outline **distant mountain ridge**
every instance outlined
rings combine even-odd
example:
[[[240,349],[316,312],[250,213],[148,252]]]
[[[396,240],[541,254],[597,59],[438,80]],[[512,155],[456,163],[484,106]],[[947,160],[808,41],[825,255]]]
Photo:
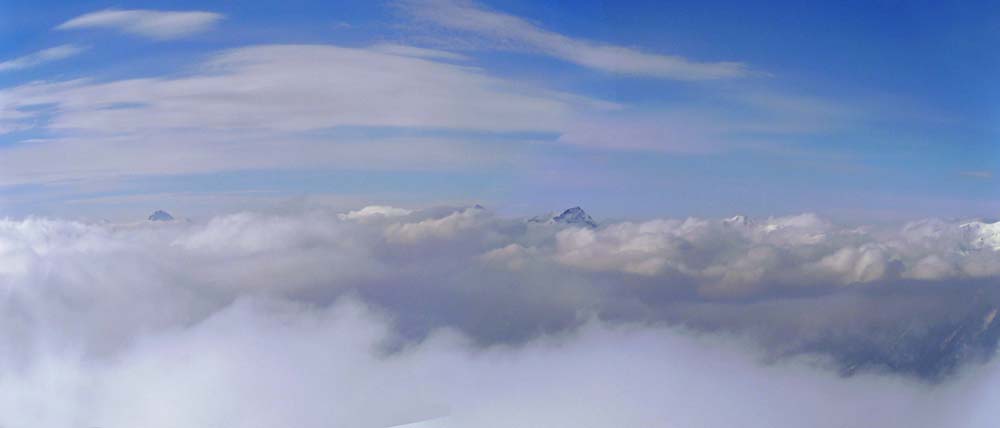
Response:
[[[851,375],[867,369],[888,368],[894,371],[910,373],[931,380],[940,380],[956,371],[964,362],[985,362],[995,354],[1000,336],[1000,322],[997,322],[998,306],[984,304],[972,310],[962,318],[922,331],[903,328],[896,337],[862,346],[846,346],[842,343],[828,343],[827,351],[837,356],[844,364],[840,371],[844,375]]]

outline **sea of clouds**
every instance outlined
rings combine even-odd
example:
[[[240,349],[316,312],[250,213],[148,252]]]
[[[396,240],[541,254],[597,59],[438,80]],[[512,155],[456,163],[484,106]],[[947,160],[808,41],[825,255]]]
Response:
[[[238,213],[200,221],[89,223],[48,219],[0,220],[0,426],[9,427],[387,427],[435,418],[426,426],[473,427],[746,426],[750,427],[997,426],[991,406],[1000,396],[1000,379],[989,349],[933,379],[893,362],[900,333],[913,338],[971,317],[985,328],[994,321],[1000,258],[991,223],[928,220],[899,225],[861,227],[838,225],[811,214],[765,219],[663,219],[605,224],[596,228],[504,218],[480,207],[412,210],[377,206],[344,213],[316,209],[292,214]],[[858,369],[857,348],[873,362]]]

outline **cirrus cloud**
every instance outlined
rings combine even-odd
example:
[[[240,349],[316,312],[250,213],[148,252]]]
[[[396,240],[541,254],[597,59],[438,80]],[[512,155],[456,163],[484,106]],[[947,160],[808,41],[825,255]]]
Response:
[[[398,2],[399,7],[422,22],[428,22],[446,28],[473,33],[495,40],[513,48],[547,55],[585,67],[613,73],[681,80],[707,80],[745,77],[753,74],[744,63],[736,62],[700,62],[678,56],[649,53],[626,47],[599,43],[571,37],[544,29],[519,17],[487,9],[471,1],[457,0],[410,0]]]
[[[70,44],[65,44],[46,49],[24,56],[0,62],[0,72],[16,70],[33,67],[54,61],[65,59],[79,54],[85,51],[86,48]]]
[[[171,40],[185,37],[208,30],[223,18],[222,14],[202,11],[179,11],[131,10],[108,9],[82,15],[71,19],[57,26],[57,30],[69,30],[99,28],[111,29],[156,40]]]

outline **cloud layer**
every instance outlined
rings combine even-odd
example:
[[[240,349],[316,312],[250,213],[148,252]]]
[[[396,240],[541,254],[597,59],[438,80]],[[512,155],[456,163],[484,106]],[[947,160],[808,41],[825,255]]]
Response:
[[[752,291],[745,287],[774,286],[856,285],[888,280],[907,279],[939,281],[948,279],[993,277],[999,274],[995,251],[978,251],[993,248],[996,233],[992,224],[976,222],[953,224],[932,220],[909,223],[895,231],[879,231],[868,228],[840,228],[814,215],[806,215],[772,218],[758,223],[740,216],[721,221],[708,221],[700,219],[668,220],[615,224],[597,231],[578,229],[564,231],[556,236],[555,258],[565,264],[598,271],[620,271],[639,275],[658,276],[674,274],[695,277],[710,289],[724,291],[729,288],[738,293]]]
[[[0,422],[9,426],[161,426],[229,424],[258,427],[291,421],[298,426],[389,426],[442,416],[453,426],[556,426],[681,425],[820,426],[988,426],[994,419],[974,401],[995,393],[994,363],[983,365],[995,347],[997,257],[995,223],[926,221],[891,227],[843,227],[809,214],[752,221],[743,217],[608,223],[595,229],[498,217],[482,207],[412,210],[377,205],[341,214],[320,210],[280,215],[244,213],[192,221],[93,224],[44,219],[0,220],[1,341],[9,345],[1,354]]]
[[[587,313],[627,316],[627,306],[639,304],[631,320],[668,315],[667,305],[679,302],[749,302],[794,296],[819,297],[871,292],[916,296],[920,292],[961,295],[977,288],[963,283],[992,283],[1000,273],[1000,237],[996,224],[979,222],[957,223],[929,220],[892,227],[842,227],[811,214],[756,220],[738,216],[728,219],[664,219],[606,224],[596,229],[500,218],[484,208],[411,210],[375,205],[339,215],[320,211],[280,216],[248,213],[218,217],[204,223],[108,225],[39,220],[4,222],[3,273],[8,284],[27,284],[39,277],[50,281],[63,275],[70,281],[88,277],[116,287],[152,271],[150,286],[171,293],[176,281],[228,301],[250,291],[328,299],[351,291],[402,311],[424,309],[405,307],[405,298],[419,296],[433,306],[432,295],[444,299],[468,299],[469,310],[446,311],[437,319],[425,318],[425,328],[450,324],[487,340],[523,338],[543,329],[570,326]],[[525,310],[524,325],[501,330],[485,324],[481,331],[462,322],[486,296],[495,296],[493,310]],[[102,268],[103,260],[120,257],[131,261],[129,269]],[[61,268],[52,273],[47,266],[57,261]],[[25,286],[24,290],[39,291],[46,287]]]
[[[740,346],[664,328],[614,327],[598,323],[588,324],[571,337],[539,339],[519,348],[476,349],[456,334],[442,331],[415,346],[389,355],[380,350],[392,331],[381,315],[352,300],[325,307],[303,306],[270,300],[242,299],[191,326],[148,333],[113,358],[94,360],[64,353],[50,353],[17,371],[8,369],[0,384],[9,393],[0,395],[1,420],[8,426],[56,427],[70,425],[174,427],[179,426],[234,425],[259,428],[288,423],[302,427],[352,426],[379,428],[434,418],[433,427],[547,426],[552,427],[667,426],[833,427],[890,425],[911,427],[984,426],[995,419],[980,404],[961,402],[976,383],[965,382],[938,389],[903,380],[868,375],[845,379],[817,370],[805,361],[763,368]],[[992,381],[996,374],[980,372]]]

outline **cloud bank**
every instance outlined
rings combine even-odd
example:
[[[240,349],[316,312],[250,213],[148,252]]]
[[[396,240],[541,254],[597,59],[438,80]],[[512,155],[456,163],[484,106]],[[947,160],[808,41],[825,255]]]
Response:
[[[387,427],[440,417],[436,426],[490,426],[531,425],[576,427],[633,426],[990,426],[996,419],[983,404],[996,394],[995,363],[985,364],[995,346],[997,252],[993,223],[931,220],[890,227],[844,227],[811,215],[761,219],[664,219],[604,224],[595,228],[503,218],[482,207],[411,210],[377,205],[341,214],[321,210],[279,215],[240,213],[202,221],[87,223],[42,219],[0,220],[0,279],[4,295],[0,338],[8,345],[0,354],[0,423],[6,426],[271,426],[275,425]]]
[[[390,330],[379,315],[349,300],[327,308],[302,307],[257,300],[240,300],[194,326],[176,331],[149,335],[108,363],[53,357],[17,376],[5,376],[4,390],[27,391],[0,418],[12,426],[52,426],[82,424],[157,427],[223,425],[261,427],[285,424],[306,427],[341,426],[384,427],[445,416],[430,426],[467,427],[544,426],[559,427],[662,426],[821,426],[966,426],[963,404],[951,402],[954,386],[938,391],[920,384],[877,376],[843,379],[801,363],[763,368],[732,344],[696,338],[668,329],[615,328],[600,324],[587,325],[570,339],[541,339],[519,348],[476,349],[454,334],[442,332],[413,347],[388,355],[378,350]]]

